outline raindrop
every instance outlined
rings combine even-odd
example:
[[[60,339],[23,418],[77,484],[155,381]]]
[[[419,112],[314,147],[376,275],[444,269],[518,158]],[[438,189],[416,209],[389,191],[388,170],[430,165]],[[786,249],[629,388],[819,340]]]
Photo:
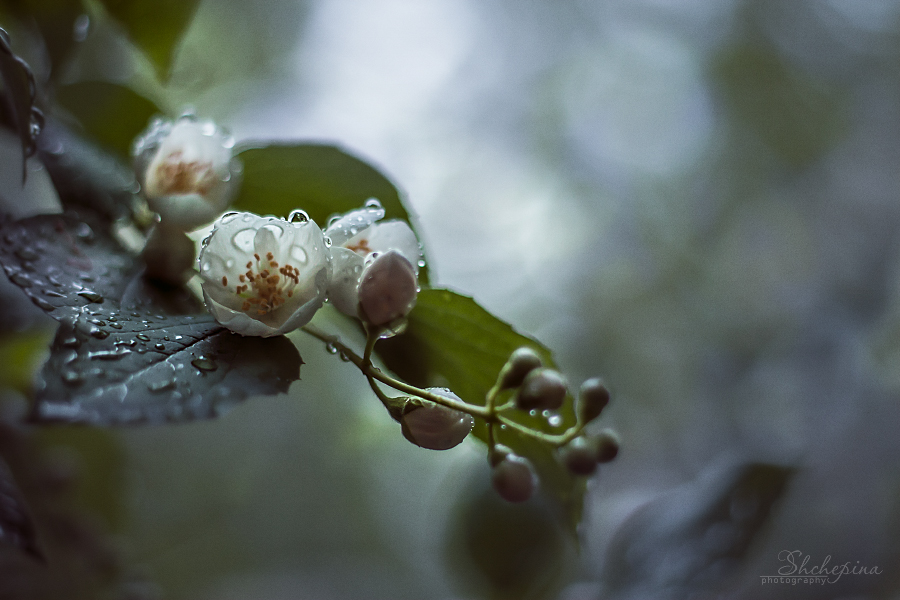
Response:
[[[90,290],[82,290],[76,294],[92,303],[102,303],[104,299],[102,295]]]
[[[72,348],[76,348],[80,345],[80,341],[76,337],[73,336],[65,338],[63,341],[62,339],[61,345]]]
[[[23,247],[16,249],[14,253],[23,261],[33,261],[39,258],[38,253],[34,249],[27,247]]]
[[[350,358],[348,354],[342,351],[339,354],[340,359],[344,362],[349,362]]]
[[[326,236],[324,236],[324,241],[326,248],[331,248],[333,244],[333,243],[330,237]]]
[[[202,265],[201,268],[203,272],[207,272],[211,270],[211,264],[209,261],[205,261]]]
[[[224,135],[221,141],[222,148],[233,148],[235,144],[235,138],[230,135]]]
[[[235,219],[240,213],[233,211],[225,213],[220,219],[218,223],[223,224],[228,223]]]
[[[292,223],[305,223],[310,220],[308,214],[302,210],[298,209],[293,211],[289,214],[288,221]]]
[[[60,293],[53,290],[45,289],[44,291],[43,289],[43,294],[48,297],[57,298],[63,298],[67,297],[65,295]]]
[[[408,322],[406,319],[402,318],[396,320],[388,325],[385,329],[379,336],[380,339],[387,339],[403,333],[406,330]]]
[[[201,371],[215,371],[218,367],[214,360],[203,355],[201,355],[192,360],[191,363],[194,367]]]
[[[283,230],[278,224],[271,223],[262,227],[271,232],[274,236],[276,240],[280,239],[284,234]]]
[[[152,381],[147,384],[149,391],[154,392],[158,392],[174,387],[175,383],[175,379],[167,377],[166,378],[162,378]]]
[[[112,322],[108,324],[110,325],[109,326],[116,329],[122,329],[123,326],[121,324]]]
[[[529,416],[533,417],[537,415],[537,411],[533,409],[528,412]]]
[[[141,333],[136,335],[136,338],[144,342],[150,341],[150,337],[145,334]]]
[[[214,123],[210,121],[202,123],[201,129],[201,133],[206,136],[211,136],[215,135],[216,131],[216,127]]]
[[[37,297],[33,297],[32,302],[39,308],[45,311],[51,311],[55,308],[51,303],[41,298]]]
[[[424,259],[420,259],[417,263],[417,264],[420,268],[424,268],[426,266],[426,262]]]
[[[31,286],[33,282],[31,278],[21,273],[14,273],[10,278],[13,283],[22,288],[27,288]]]
[[[101,329],[95,327],[90,330],[90,335],[97,339],[105,339],[109,336],[109,332],[105,330]]]
[[[252,252],[254,247],[253,241],[257,230],[250,228],[237,232],[232,238],[233,245],[239,250],[243,252]]]
[[[382,209],[383,207],[379,200],[376,198],[369,198],[365,203],[365,208],[374,209]]]
[[[47,276],[47,281],[56,287],[62,287],[63,284],[59,280],[52,276]]]
[[[302,247],[298,246],[292,246],[290,252],[291,257],[295,260],[300,264],[303,265],[307,264],[308,260],[308,256],[306,251]]]
[[[235,263],[236,262],[232,259],[228,259],[226,262],[226,267],[227,269],[231,269],[234,267]]]
[[[325,347],[326,351],[330,354],[336,354],[338,353],[338,349],[336,345],[332,342],[328,342]]]
[[[83,376],[77,372],[73,371],[64,371],[61,376],[64,383],[71,385],[76,385],[83,382]]]
[[[328,219],[326,227],[331,227],[341,219],[341,215],[338,214],[334,214]]]
[[[560,415],[556,414],[557,415],[552,415],[547,419],[550,426],[557,427],[562,423],[562,418]]]
[[[91,283],[95,281],[96,279],[91,274],[87,273],[84,273],[80,275],[80,279],[85,282],[87,283]]]
[[[92,324],[98,326],[105,326],[106,324],[105,322],[101,320],[94,319],[89,321]]]
[[[154,349],[161,351],[165,350],[165,345],[161,343],[158,343],[154,345]]]
[[[176,341],[183,339],[183,336],[181,335],[176,335],[175,338]]]
[[[91,227],[86,223],[83,222],[78,224],[75,228],[75,236],[79,239],[89,244],[95,241],[95,234]]]
[[[118,360],[132,353],[128,348],[118,348],[115,350],[106,350],[90,352],[87,356],[91,359],[110,360]]]

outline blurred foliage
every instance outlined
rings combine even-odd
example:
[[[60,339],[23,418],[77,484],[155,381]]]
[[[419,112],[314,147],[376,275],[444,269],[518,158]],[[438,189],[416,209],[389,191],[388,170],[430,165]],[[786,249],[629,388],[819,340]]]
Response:
[[[190,24],[199,4],[199,0],[167,0],[145,1],[123,0],[100,0],[105,8],[124,28],[132,42],[141,49],[153,65],[159,78],[163,80],[167,78],[174,53],[185,31]]]
[[[97,143],[118,153],[121,157],[130,158],[134,138],[146,127],[152,116],[163,114],[162,110],[151,101],[124,86],[107,82],[93,81],[95,82],[80,82],[60,87],[55,94],[58,104],[76,118],[85,132]]]

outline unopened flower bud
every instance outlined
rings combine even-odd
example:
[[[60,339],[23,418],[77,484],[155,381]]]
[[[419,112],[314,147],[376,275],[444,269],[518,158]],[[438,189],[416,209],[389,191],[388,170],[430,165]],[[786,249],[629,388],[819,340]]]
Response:
[[[610,462],[617,456],[619,449],[619,439],[616,433],[611,430],[607,429],[600,432],[597,437],[597,453],[596,458],[597,462],[602,463]]]
[[[474,420],[471,415],[427,401],[419,401],[414,404],[406,403],[410,408],[404,410],[400,420],[404,437],[411,442],[421,447],[436,450],[444,450],[452,448],[459,444],[466,438],[473,428]],[[448,390],[436,388],[428,388],[432,393],[459,400],[457,396]]]
[[[581,476],[591,476],[597,469],[598,445],[596,438],[583,436],[574,439],[563,447],[560,452],[560,456],[562,461],[571,473]]]
[[[509,359],[502,369],[498,378],[500,390],[515,388],[520,386],[528,374],[535,369],[542,366],[542,361],[539,355],[532,349],[528,347],[520,347],[511,354]]]
[[[532,496],[536,488],[537,480],[529,461],[522,457],[510,453],[494,467],[492,473],[492,483],[494,488],[503,499],[513,503],[524,502]]]
[[[577,417],[579,422],[583,423],[587,423],[592,421],[598,417],[609,402],[610,398],[610,393],[599,378],[593,378],[585,381],[581,386],[577,405]]]
[[[360,315],[366,322],[378,326],[386,325],[407,315],[415,304],[418,288],[416,272],[410,262],[397,250],[390,250],[377,256],[362,272],[358,291]]]
[[[166,222],[188,231],[210,222],[226,208],[236,192],[241,172],[241,163],[232,157],[233,138],[210,121],[199,121],[191,114],[174,121],[155,119],[145,132],[138,137],[133,148],[137,176],[149,205]]]
[[[182,231],[165,223],[158,223],[151,232],[143,250],[141,256],[145,264],[145,273],[148,278],[166,285],[175,286],[183,285],[192,275],[196,257],[196,250],[194,242]]]
[[[566,385],[562,376],[559,372],[552,369],[542,367],[531,371],[525,378],[516,396],[516,406],[522,410],[555,410],[561,407],[565,399],[566,393]]]

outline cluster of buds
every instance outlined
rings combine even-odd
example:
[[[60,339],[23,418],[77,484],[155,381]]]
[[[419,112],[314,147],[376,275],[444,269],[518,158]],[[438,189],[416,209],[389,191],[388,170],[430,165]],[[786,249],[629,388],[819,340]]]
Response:
[[[327,299],[341,312],[357,317],[376,329],[396,330],[414,305],[418,291],[418,270],[424,263],[418,240],[407,223],[395,220],[382,221],[386,212],[374,198],[363,207],[332,219],[324,231],[300,209],[285,219],[233,212],[221,216],[204,242],[199,259],[204,299],[215,320],[237,333],[252,336],[271,336],[286,333],[306,324]],[[189,113],[173,122],[156,118],[134,144],[133,151],[138,180],[149,207],[159,215],[159,221],[150,234],[144,252],[147,273],[152,279],[175,285],[185,283],[196,263],[193,243],[183,234],[213,221],[228,207],[239,186],[242,168],[232,153],[235,140],[211,121],[201,121]]]
[[[596,471],[597,465],[613,460],[618,453],[619,442],[615,433],[607,429],[596,434],[588,434],[583,430],[587,425],[598,418],[610,400],[610,393],[599,379],[594,378],[584,382],[580,389],[576,406],[577,422],[573,431],[575,436],[563,435],[559,440],[554,436],[548,436],[548,441],[558,443],[558,458],[573,475],[590,476]],[[561,373],[544,365],[539,355],[527,346],[514,351],[501,371],[495,388],[496,392],[514,390],[513,403],[516,409],[527,412],[540,411],[554,411],[562,408],[567,396],[567,385]],[[488,457],[492,470],[492,483],[499,495],[510,502],[522,502],[531,497],[537,486],[537,477],[530,463],[507,447],[500,444],[491,444]]]

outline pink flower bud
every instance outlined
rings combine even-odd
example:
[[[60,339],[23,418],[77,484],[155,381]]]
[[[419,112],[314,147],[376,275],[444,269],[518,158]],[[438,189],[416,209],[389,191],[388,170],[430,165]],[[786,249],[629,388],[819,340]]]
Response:
[[[401,417],[402,434],[411,442],[421,447],[436,450],[444,450],[455,447],[465,439],[473,428],[474,420],[471,415],[433,403],[426,402],[411,409]],[[443,391],[431,387],[430,391],[458,399],[449,390]]]
[[[524,502],[532,496],[536,488],[537,480],[530,463],[525,459],[514,454],[510,454],[493,467],[492,478],[493,487],[503,499],[513,503]]]
[[[360,315],[366,322],[377,326],[386,325],[399,318],[406,316],[415,304],[418,288],[416,273],[410,262],[399,251],[391,250],[377,256],[362,272],[358,291]]]

